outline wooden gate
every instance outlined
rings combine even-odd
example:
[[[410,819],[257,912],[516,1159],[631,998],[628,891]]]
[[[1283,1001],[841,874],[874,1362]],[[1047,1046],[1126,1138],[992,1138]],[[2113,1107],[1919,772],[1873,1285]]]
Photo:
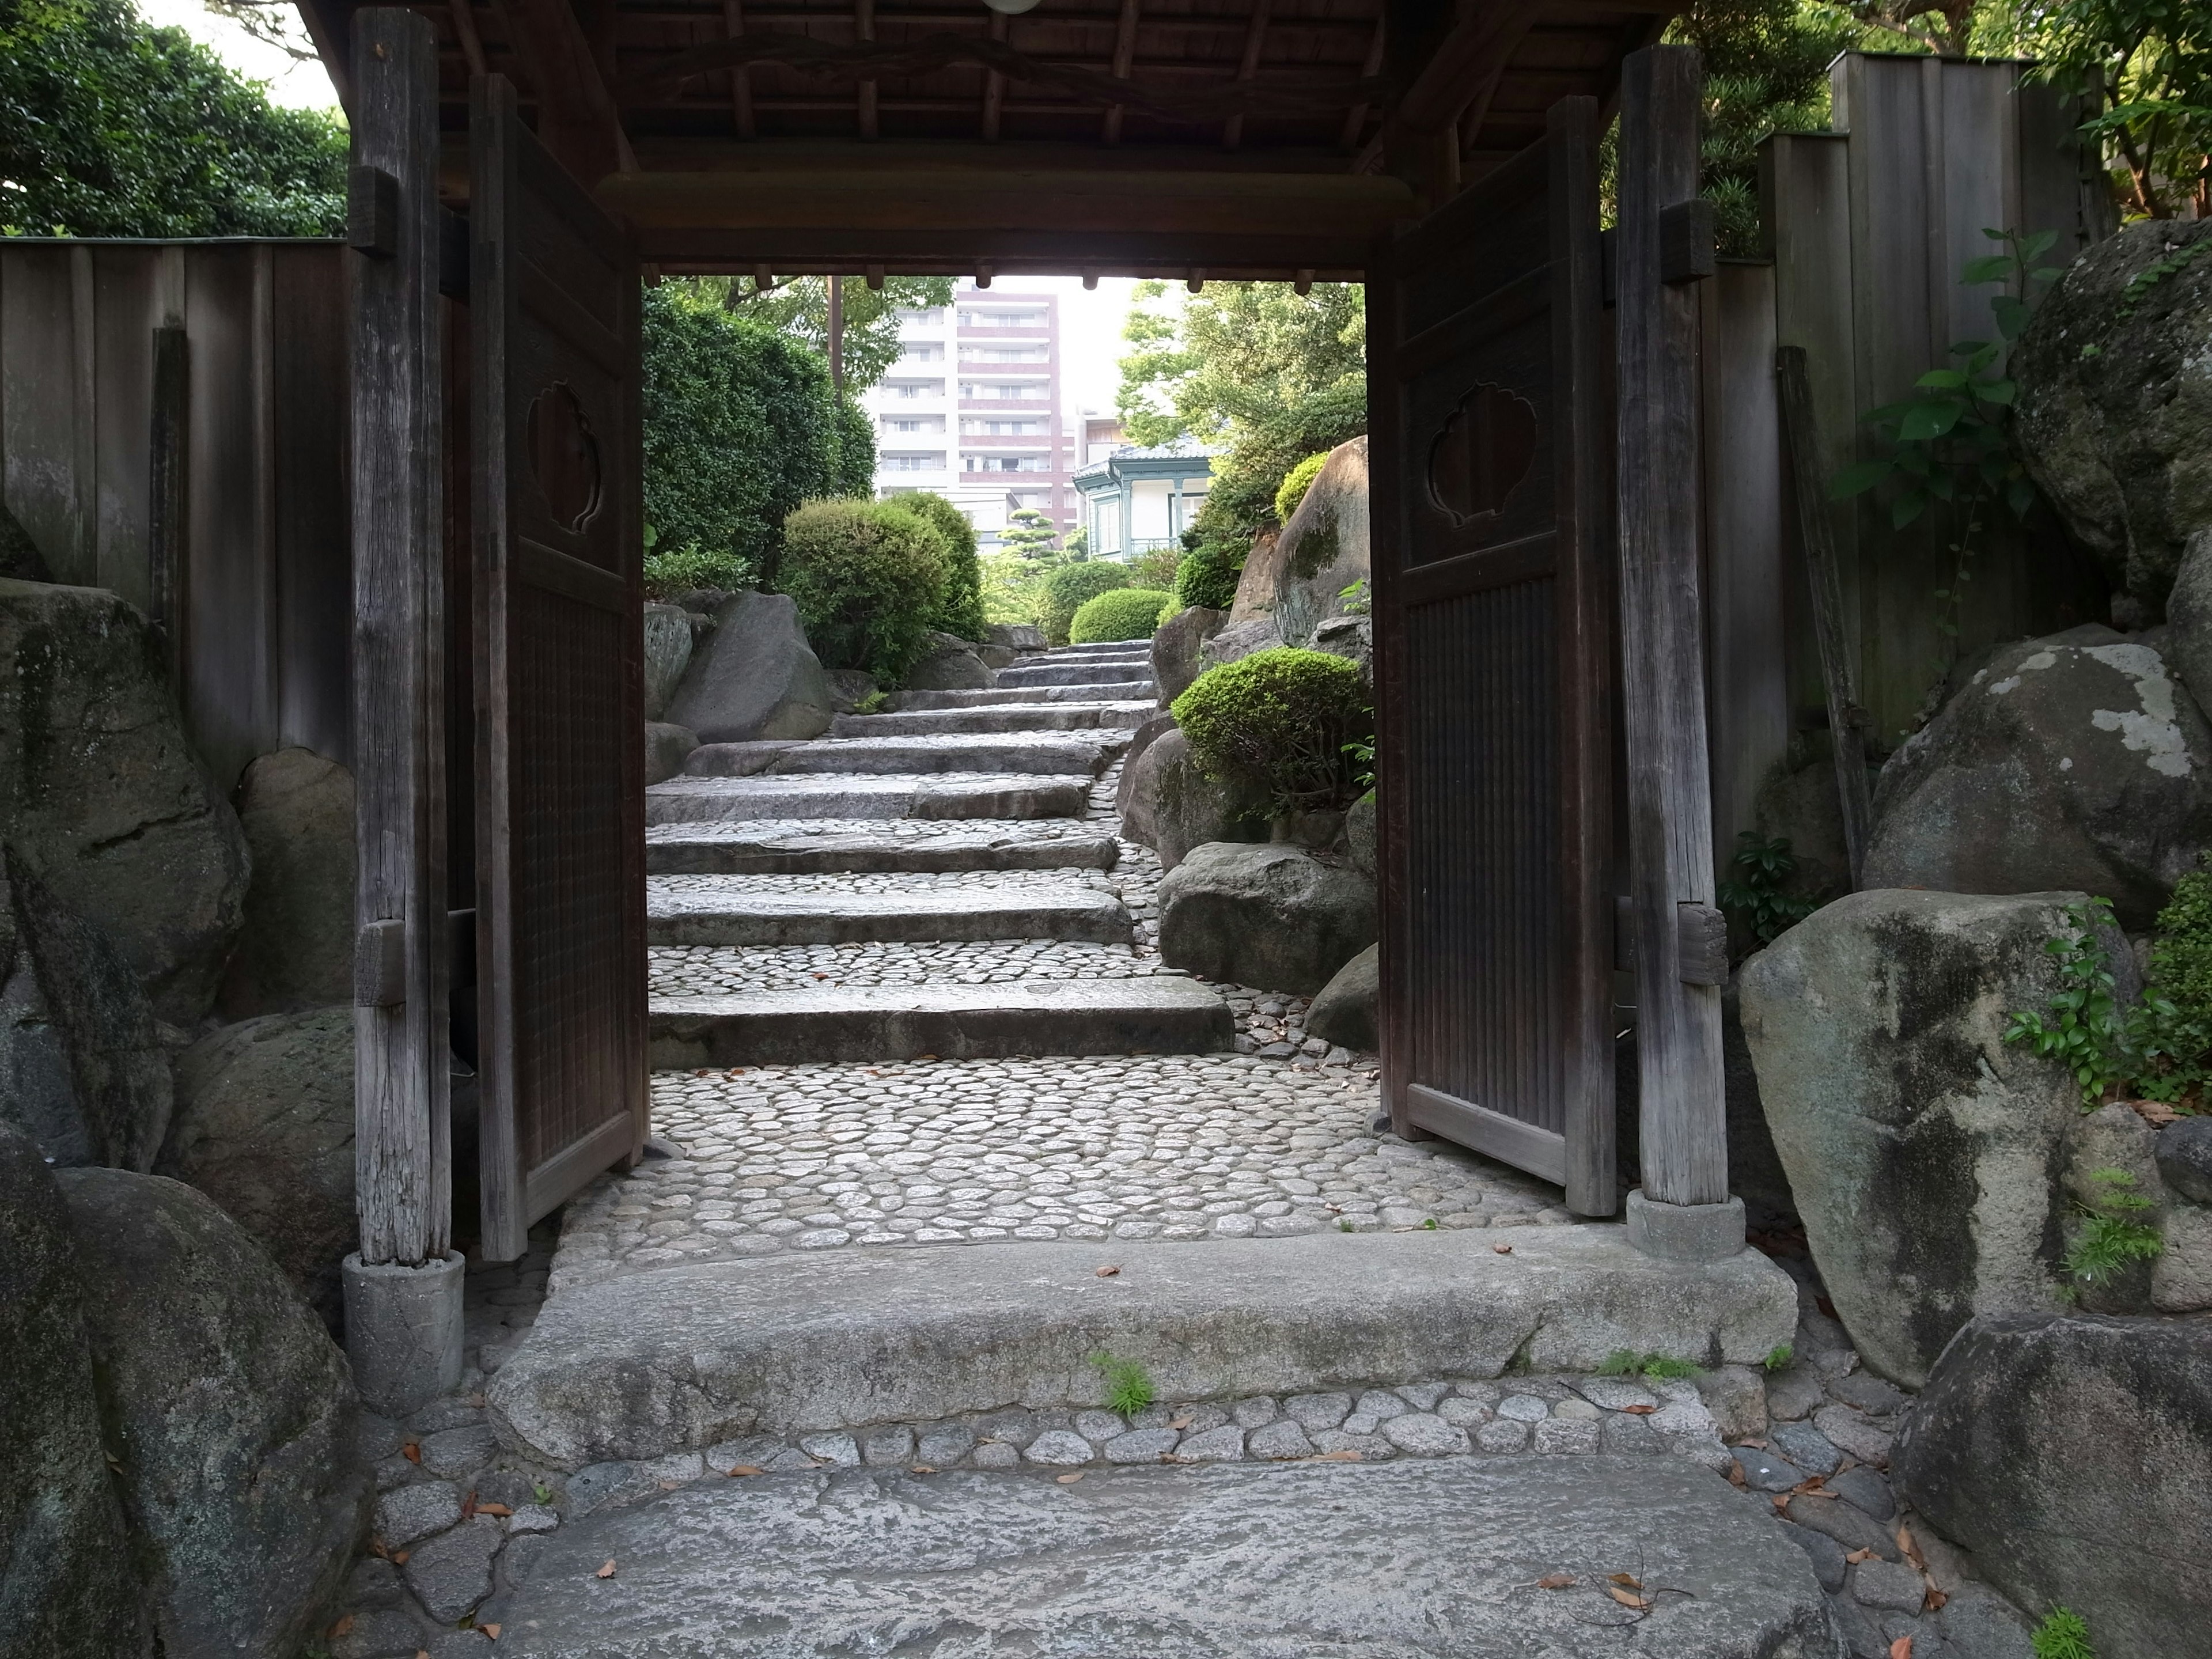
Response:
[[[1611,818],[1607,418],[1596,181],[1597,104],[1573,96],[1550,109],[1544,138],[1380,249],[1369,283],[1376,632],[1381,702],[1382,997],[1386,1101],[1399,1133],[1431,1131],[1560,1183],[1577,1212],[1610,1215],[1617,1207],[1611,1031],[1612,906],[1607,892]]]
[[[478,78],[471,94],[470,266],[472,418],[482,1246],[490,1261],[521,1254],[528,1226],[612,1164],[637,1158],[647,1127],[641,730],[641,536],[636,264],[623,234],[517,119],[512,86],[496,75]]]

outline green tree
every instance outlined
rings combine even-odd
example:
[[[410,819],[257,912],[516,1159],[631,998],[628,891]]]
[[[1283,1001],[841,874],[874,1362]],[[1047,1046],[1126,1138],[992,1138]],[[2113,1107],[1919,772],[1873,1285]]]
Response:
[[[177,29],[149,27],[123,0],[0,0],[0,229],[9,234],[102,236],[331,235],[343,227],[348,144],[342,124],[325,113],[272,108],[260,88],[240,78]]]
[[[863,282],[842,279],[842,365],[847,394],[854,396],[878,384],[901,356],[899,313],[951,304],[953,288],[951,277],[887,277],[880,289],[870,289]],[[714,299],[729,311],[785,332],[826,356],[829,343],[827,276],[774,276],[765,289],[755,279],[723,276],[686,279],[684,285]]]
[[[1001,546],[1027,562],[1041,566],[1050,566],[1062,562],[1057,541],[1058,532],[1053,520],[1042,511],[1029,507],[1012,510],[1000,537]]]

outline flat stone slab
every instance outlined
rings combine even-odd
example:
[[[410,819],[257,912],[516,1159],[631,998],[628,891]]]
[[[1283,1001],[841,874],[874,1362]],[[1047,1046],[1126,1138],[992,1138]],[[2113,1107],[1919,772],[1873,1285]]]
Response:
[[[647,831],[647,868],[650,874],[772,874],[925,872],[1063,868],[1113,869],[1120,858],[1115,837],[1105,833],[1041,833],[1060,827],[1048,823],[989,830],[929,826],[930,833],[910,833],[924,826],[909,820],[897,832],[847,825],[827,830],[803,829],[772,823],[757,830],[750,823],[665,824]]]
[[[503,1620],[499,1650],[533,1659],[850,1659],[858,1654],[966,1659],[1842,1659],[1810,1561],[1779,1525],[1717,1477],[1670,1459],[1524,1458],[1425,1463],[1122,1469],[1061,1486],[1043,1474],[849,1470],[704,1482],[562,1527],[540,1550]],[[1661,1592],[1641,1619],[1605,1594],[1609,1574],[1629,1573]],[[1540,1590],[1537,1580],[1563,1572],[1571,1587]]]
[[[686,761],[685,775],[748,777],[802,775],[925,775],[942,773],[1022,774],[1096,776],[1128,740],[1126,730],[1098,730],[1080,737],[1017,729],[1013,731],[892,735],[836,738],[793,744],[708,744],[693,750]]]
[[[1152,701],[1121,701],[1070,702],[955,708],[920,709],[890,714],[837,715],[833,724],[833,735],[839,738],[1100,729],[1133,730],[1158,711]]]
[[[843,1061],[899,1061],[932,1055],[945,1059],[1057,1054],[1210,1053],[1228,1049],[1234,1042],[1234,1018],[1216,993],[1188,979],[1163,975],[1111,980],[1024,980],[1008,982],[836,987],[719,996],[657,996],[649,1008],[649,1063],[657,1069]]]
[[[497,1373],[490,1400],[507,1443],[563,1468],[704,1448],[742,1431],[786,1433],[938,1419],[1018,1406],[1088,1407],[1105,1403],[1098,1352],[1142,1362],[1163,1400],[1200,1400],[1493,1376],[1514,1369],[1590,1372],[1623,1348],[1716,1364],[1755,1363],[1796,1332],[1796,1281],[1757,1251],[1696,1267],[1640,1255],[1618,1224],[1515,1229],[1507,1255],[1495,1230],[1322,1235],[1200,1243],[1012,1243],[939,1249],[800,1253],[645,1272],[552,1295],[526,1342]]]
[[[1142,684],[1150,686],[1154,676],[1148,659],[1117,660],[1095,658],[1087,659],[1054,661],[1029,659],[998,672],[997,686],[1008,689],[1044,685]]]
[[[1053,647],[1044,653],[1033,654],[1052,660],[1103,656],[1130,656],[1139,660],[1149,659],[1149,641],[1100,641]]]
[[[862,819],[1080,818],[1087,807],[1091,776],[1054,777],[1000,774],[934,775],[760,775],[737,778],[678,777],[646,789],[646,814],[648,825],[721,820],[808,818]]]
[[[1121,681],[1109,684],[1082,682],[1057,684],[1027,684],[1011,689],[964,689],[944,690],[913,690],[895,695],[890,706],[898,712],[1002,706],[1034,705],[1054,702],[1091,702],[1125,701],[1152,695],[1150,686],[1144,682]]]
[[[650,887],[647,896],[647,942],[658,945],[778,945],[861,942],[1040,939],[1124,944],[1133,937],[1130,914],[1116,897],[1086,888],[1023,885],[884,893],[824,892],[802,895],[726,894]]]

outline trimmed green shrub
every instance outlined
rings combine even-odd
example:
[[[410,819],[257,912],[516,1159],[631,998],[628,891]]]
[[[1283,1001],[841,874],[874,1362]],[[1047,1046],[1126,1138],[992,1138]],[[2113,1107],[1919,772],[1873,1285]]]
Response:
[[[728,550],[707,551],[692,542],[681,548],[647,553],[642,562],[642,588],[648,599],[664,599],[682,592],[702,589],[740,590],[751,585],[756,573],[750,562],[741,556]],[[653,545],[652,532],[648,528],[648,546]]]
[[[1195,532],[1187,532],[1184,540],[1190,549],[1178,563],[1173,591],[1182,606],[1229,610],[1232,605],[1249,544],[1199,538]]]
[[[1358,764],[1346,748],[1372,742],[1374,718],[1368,690],[1357,666],[1346,659],[1310,650],[1276,647],[1206,671],[1174,702],[1170,710],[1203,771],[1222,781],[1249,787],[1267,794],[1277,812],[1344,809],[1361,793]]]
[[[1165,610],[1174,604],[1173,595],[1162,591],[1138,588],[1120,588],[1095,596],[1078,609],[1070,623],[1069,639],[1074,644],[1151,639]]]
[[[1056,568],[1048,574],[1044,581],[1044,611],[1042,625],[1050,643],[1062,646],[1069,642],[1069,628],[1074,615],[1085,602],[1104,592],[1133,586],[1127,566],[1110,561],[1088,561]]]
[[[809,502],[785,520],[780,590],[793,599],[810,644],[826,668],[866,670],[882,685],[898,685],[915,659],[940,604],[948,560],[943,536],[927,519],[879,501],[844,500]]]
[[[2156,919],[2151,956],[2150,980],[2158,992],[2174,1004],[2184,1018],[2212,1030],[2212,872],[2202,869],[2184,874],[2176,884],[2172,897]]]
[[[1283,478],[1274,495],[1273,507],[1278,521],[1286,525],[1329,457],[1327,451],[1309,456],[1290,469]]]
[[[981,641],[986,621],[975,532],[966,514],[943,495],[927,491],[915,491],[889,496],[883,504],[921,517],[937,529],[946,546],[946,574],[942,598],[931,623],[933,627],[965,641]]]

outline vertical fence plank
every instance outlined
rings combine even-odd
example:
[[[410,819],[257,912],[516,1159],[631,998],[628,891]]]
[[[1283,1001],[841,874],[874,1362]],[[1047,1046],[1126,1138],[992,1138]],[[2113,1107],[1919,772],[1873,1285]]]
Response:
[[[340,246],[276,247],[270,376],[274,418],[275,552],[277,572],[275,658],[279,743],[305,746],[349,767],[353,766],[351,690],[345,648],[353,625],[347,465],[348,404],[338,392],[348,385],[346,262],[356,256]]]
[[[70,585],[97,585],[97,560],[91,528],[89,472],[78,471],[76,434],[80,424],[89,424],[92,387],[79,379],[70,248],[51,246],[6,248],[7,277],[0,291],[0,362],[4,362],[8,394],[0,413],[0,452],[3,452],[6,506],[40,551],[52,580]]]

